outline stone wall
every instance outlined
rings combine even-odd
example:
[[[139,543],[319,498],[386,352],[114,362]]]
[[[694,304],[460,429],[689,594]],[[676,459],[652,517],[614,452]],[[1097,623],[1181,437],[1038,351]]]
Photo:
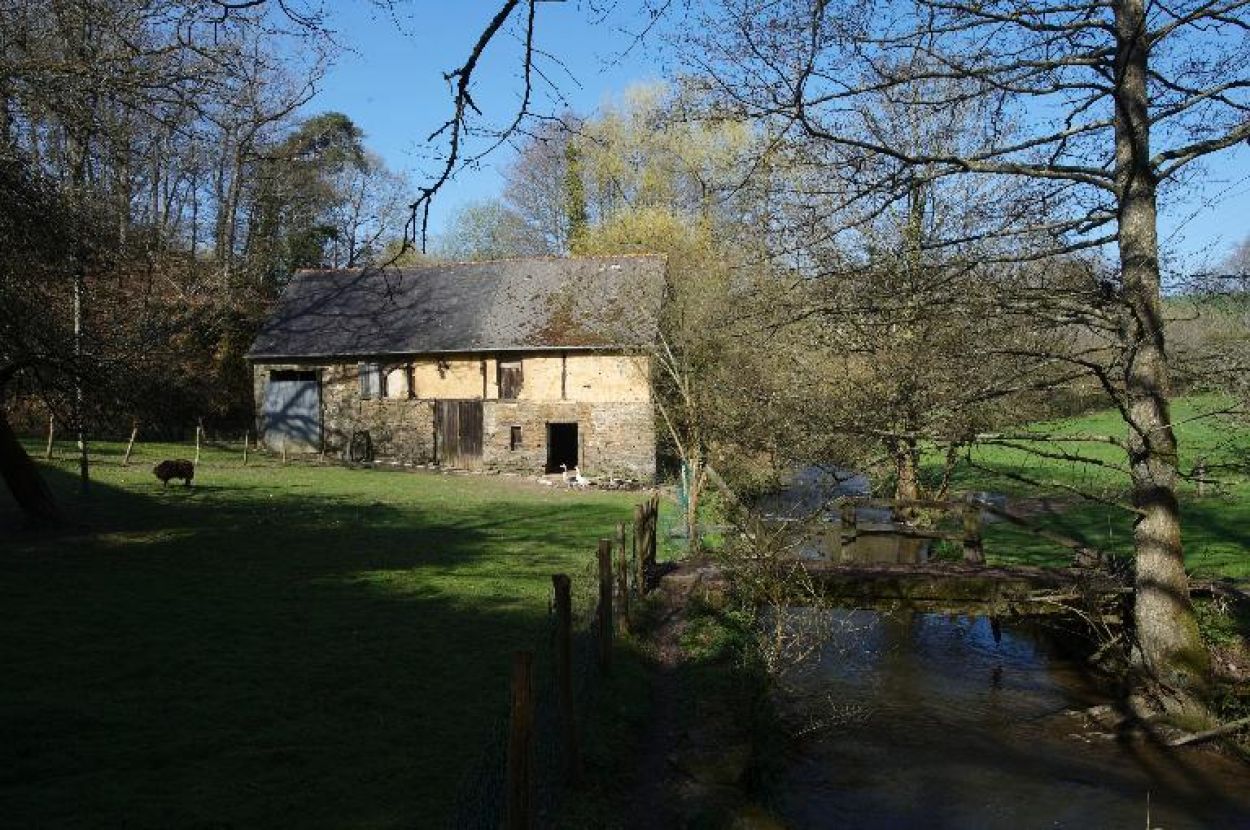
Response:
[[[656,434],[645,356],[615,354],[508,354],[507,360],[521,359],[524,379],[520,395],[514,400],[499,400],[495,355],[468,355],[413,358],[405,361],[381,361],[388,369],[386,398],[361,399],[358,363],[256,364],[253,371],[258,414],[263,403],[265,383],[273,370],[317,371],[320,380],[324,446],[327,454],[341,456],[354,431],[368,430],[377,457],[424,464],[434,460],[434,406],[437,399],[483,400],[483,466],[487,469],[528,474],[543,473],[547,459],[547,423],[578,423],[579,461],[583,474],[596,478],[614,476],[652,480],[656,467]],[[520,426],[521,440],[516,450],[511,447],[512,427]],[[413,377],[411,397],[407,377]]]
[[[519,400],[487,402],[484,408],[483,465],[489,469],[530,474],[543,473],[547,460],[547,423],[578,423],[579,460],[582,473],[590,478],[604,478],[612,476],[650,480],[654,478],[656,469],[656,440],[653,410],[649,402],[607,402],[603,403],[558,401],[537,402]],[[511,449],[511,429],[514,425],[521,428],[521,445],[515,450]]]
[[[327,454],[342,455],[354,431],[365,430],[369,432],[375,456],[412,463],[428,463],[434,460],[433,401],[406,397],[391,397],[380,399],[361,399],[357,364],[325,366],[321,372],[323,431]]]
[[[390,397],[383,399],[361,399],[358,363],[344,364],[259,364],[253,367],[254,391],[260,429],[259,415],[264,399],[264,389],[270,372],[287,370],[316,371],[320,380],[323,444],[327,455],[343,455],[354,431],[368,430],[376,456],[414,463],[433,462],[434,450],[433,419],[433,401],[403,397]]]

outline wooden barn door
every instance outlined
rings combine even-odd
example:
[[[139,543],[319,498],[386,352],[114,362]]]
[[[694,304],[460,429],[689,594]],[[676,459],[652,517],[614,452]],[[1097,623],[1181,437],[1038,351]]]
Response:
[[[318,451],[321,444],[321,406],[320,385],[315,371],[280,371],[272,371],[265,387],[261,416],[262,441],[271,449],[279,450],[283,447],[296,451]]]
[[[473,469],[481,466],[483,439],[483,410],[481,401],[440,400],[435,402],[435,443],[437,463],[444,466]]]

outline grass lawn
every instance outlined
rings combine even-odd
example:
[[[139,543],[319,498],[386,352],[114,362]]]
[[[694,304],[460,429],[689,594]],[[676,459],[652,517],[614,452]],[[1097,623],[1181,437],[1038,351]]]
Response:
[[[301,464],[285,466],[255,455],[245,469],[237,452],[206,450],[195,487],[162,489],[149,470],[162,457],[190,457],[187,446],[141,445],[130,467],[121,467],[118,445],[97,445],[93,494],[80,499],[68,446],[43,467],[70,518],[64,530],[18,531],[16,510],[6,491],[0,494],[0,667],[0,824],[15,827],[438,826],[485,739],[506,711],[509,654],[516,648],[544,648],[551,574],[562,570],[589,584],[595,541],[631,515],[642,494],[575,492],[511,478],[360,470]]]
[[[1039,457],[1024,451],[1000,447],[978,448],[971,457],[976,466],[960,466],[955,479],[956,488],[1005,492],[1015,500],[1053,496],[1055,506],[1036,515],[1037,522],[1111,552],[1128,556],[1132,546],[1132,515],[1127,511],[1074,496],[1064,485],[1128,504],[1128,480],[1124,450],[1109,444],[1073,441],[1038,444],[1039,449],[1081,454],[1099,459],[1112,467]],[[1222,417],[1200,417],[1225,405],[1227,401],[1211,396],[1179,399],[1173,406],[1182,470],[1188,473],[1201,457],[1219,483],[1200,499],[1192,482],[1181,486],[1183,529],[1188,567],[1196,574],[1250,581],[1250,427]],[[1009,524],[989,524],[985,535],[987,559],[1001,563],[1064,564],[1071,559],[1067,551]],[[1117,412],[1105,411],[1051,423],[1030,424],[1027,429],[1059,435],[1108,435],[1123,439],[1126,430]],[[1010,477],[1014,473],[1048,485],[1030,486]]]

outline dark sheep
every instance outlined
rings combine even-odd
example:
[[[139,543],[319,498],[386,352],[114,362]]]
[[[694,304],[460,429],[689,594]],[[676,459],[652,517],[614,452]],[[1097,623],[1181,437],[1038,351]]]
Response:
[[[165,460],[156,465],[153,470],[155,476],[162,482],[163,486],[167,486],[169,479],[183,479],[186,486],[190,486],[195,473],[194,465],[192,461],[184,459],[177,459],[173,460]]]

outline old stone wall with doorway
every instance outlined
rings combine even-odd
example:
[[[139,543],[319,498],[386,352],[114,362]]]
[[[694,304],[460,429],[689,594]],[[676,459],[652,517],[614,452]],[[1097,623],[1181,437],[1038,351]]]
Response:
[[[368,431],[376,458],[427,464],[436,460],[435,417],[436,400],[482,400],[482,469],[531,475],[554,472],[550,424],[576,425],[559,433],[566,439],[573,428],[577,431],[573,453],[554,457],[574,462],[587,477],[653,480],[656,472],[656,433],[645,359],[636,355],[606,354],[509,355],[505,365],[519,365],[520,383],[515,399],[500,399],[500,358],[469,355],[354,362],[258,363],[254,366],[255,397],[259,409],[272,372],[315,371],[320,383],[323,446],[327,455],[342,457],[354,433]],[[362,378],[362,368],[377,375],[376,379]]]
[[[653,410],[649,402],[577,402],[494,401],[486,403],[484,415],[483,464],[488,469],[529,474],[556,471],[550,467],[549,424],[577,424],[577,463],[584,475],[594,479],[616,477],[651,481],[656,474],[656,440]]]

